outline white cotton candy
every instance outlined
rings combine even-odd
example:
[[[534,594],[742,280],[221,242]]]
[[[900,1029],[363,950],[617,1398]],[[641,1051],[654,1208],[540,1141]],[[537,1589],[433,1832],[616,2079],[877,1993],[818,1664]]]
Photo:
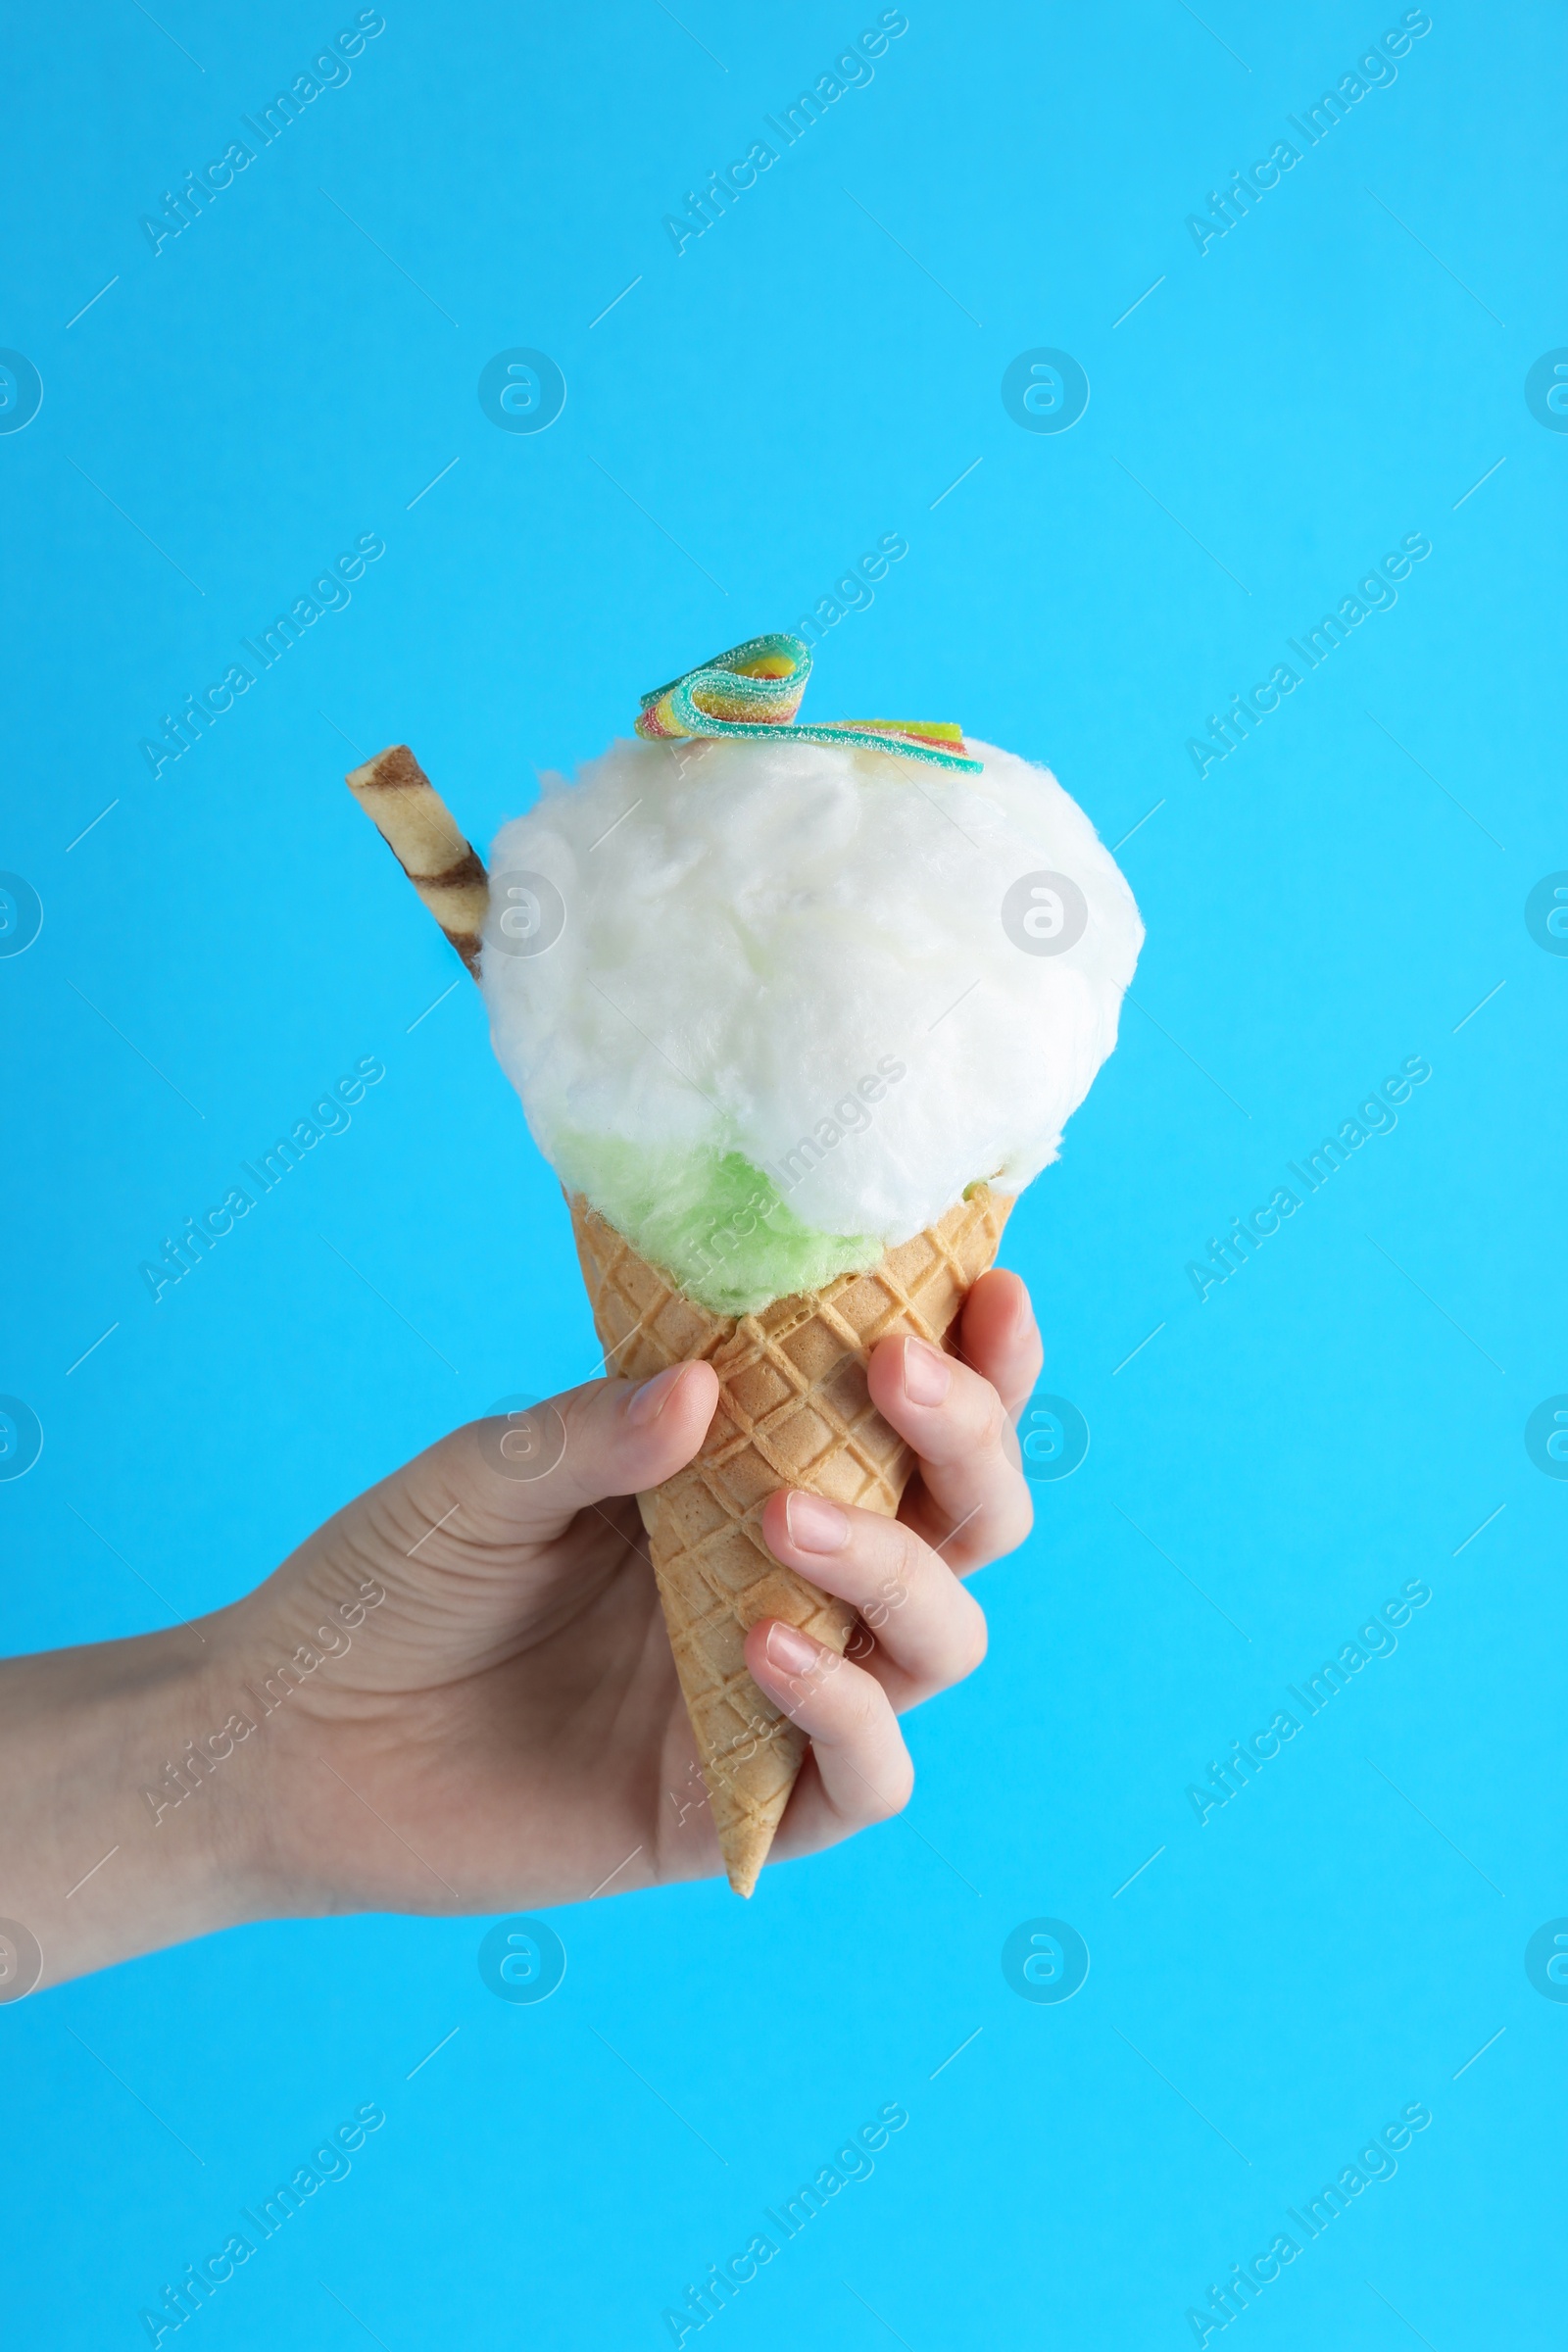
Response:
[[[539,804],[497,836],[482,978],[495,1047],[545,1155],[590,1191],[596,1138],[658,1152],[739,1154],[769,1176],[797,1217],[821,1233],[905,1241],[935,1220],[978,1178],[1013,1194],[1057,1156],[1062,1128],[1116,1042],[1119,1006],[1145,934],[1129,888],[1084,813],[1044,767],[974,743],[984,772],[970,775],[835,744],[618,740],[572,783],[547,776]]]

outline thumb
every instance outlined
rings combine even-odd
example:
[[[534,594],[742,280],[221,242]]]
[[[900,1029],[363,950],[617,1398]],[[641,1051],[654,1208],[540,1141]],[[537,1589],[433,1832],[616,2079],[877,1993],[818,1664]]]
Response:
[[[474,1497],[501,1521],[512,1541],[548,1542],[561,1534],[579,1510],[603,1500],[648,1490],[662,1483],[693,1458],[707,1434],[720,1394],[717,1376],[706,1360],[675,1365],[638,1385],[622,1380],[597,1381],[521,1410],[472,1423],[446,1442],[478,1462]]]

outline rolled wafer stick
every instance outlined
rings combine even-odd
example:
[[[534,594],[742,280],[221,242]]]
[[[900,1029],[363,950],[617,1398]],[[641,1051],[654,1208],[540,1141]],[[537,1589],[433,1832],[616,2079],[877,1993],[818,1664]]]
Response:
[[[482,859],[461,833],[451,813],[406,745],[385,749],[346,777],[346,783],[372,819],[430,912],[472,975],[478,977],[482,930],[488,904],[487,875]]]

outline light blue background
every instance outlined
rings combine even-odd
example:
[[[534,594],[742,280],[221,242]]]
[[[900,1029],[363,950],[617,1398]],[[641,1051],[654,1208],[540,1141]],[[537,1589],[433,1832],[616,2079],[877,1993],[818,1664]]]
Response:
[[[749,1907],[710,1885],[556,1913],[570,1964],[553,2000],[508,2007],[478,1981],[480,1922],[368,1919],[239,1931],[3,2010],[7,2341],[103,2351],[143,2340],[135,2315],[360,2102],[381,2100],[386,2129],[206,2312],[206,2346],[657,2346],[662,2314],[889,2100],[910,2124],[712,2326],[730,2347],[1182,2346],[1185,2314],[1411,2100],[1433,2126],[1237,2323],[1253,2348],[1546,2345],[1563,2307],[1561,2107],[1568,2016],[1526,1982],[1528,1935],[1565,1911],[1563,1485],[1526,1457],[1528,1412],[1566,1388],[1562,1078],[1568,966],[1526,933],[1527,892],[1567,860],[1557,653],[1567,444],[1526,410],[1526,369],[1568,337],[1561,288],[1563,55],[1556,11],[1442,5],[1397,73],[1201,257],[1184,225],[1401,12],[1149,0],[1120,12],[910,5],[908,32],[711,230],[677,259],[660,220],[822,72],[876,9],[615,5],[575,17],[397,5],[352,71],[155,260],[136,220],[294,76],[353,11],[111,5],[79,25],[9,11],[8,269],[0,331],[43,375],[42,412],[0,447],[9,585],[0,858],[42,895],[42,936],[1,970],[10,1271],[0,1379],[42,1418],[42,1460],[0,1494],[0,1628],[13,1650],[127,1634],[238,1594],[344,1498],[503,1392],[566,1385],[596,1356],[558,1193],[491,1058],[477,1002],[458,968],[339,782],[355,756],[407,739],[481,847],[536,787],[628,727],[638,692],[755,631],[789,626],[883,532],[910,553],[820,649],[811,710],[929,712],[1048,761],[1114,845],[1135,890],[1150,933],[1118,1052],[1006,1237],[1047,1331],[1047,1377],[1094,1433],[1077,1475],[1042,1489],[1033,1540],[979,1580],[994,1646],[974,1681],[909,1723],[920,1785],[906,1819],[766,1881]],[[388,1066],[352,1124],[156,1308],[135,1269],[360,1055]],[[1183,1268],[1410,1054],[1432,1079],[1245,1270],[1200,1303]],[[1186,742],[1409,531],[1434,553],[1241,750],[1199,780]],[[1243,1794],[1200,1827],[1184,1791],[1412,1577],[1431,1605]],[[157,783],[136,746],[362,532],[385,558]],[[1093,1953],[1083,1990],[1059,2007],[1015,1998],[999,1968],[1007,1933],[1041,1914],[1071,1921]],[[550,353],[569,391],[548,433],[498,432],[474,395],[486,360],[514,344]],[[1007,362],[1042,344],[1077,357],[1093,396],[1071,432],[1024,433],[1000,401]]]

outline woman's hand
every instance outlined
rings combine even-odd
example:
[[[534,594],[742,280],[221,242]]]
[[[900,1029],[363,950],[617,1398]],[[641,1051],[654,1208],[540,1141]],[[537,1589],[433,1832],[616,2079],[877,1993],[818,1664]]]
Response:
[[[532,1410],[533,1458],[508,1459],[506,1420],[462,1427],[335,1515],[253,1593],[196,1627],[5,1667],[84,1700],[97,1728],[70,1781],[108,1746],[122,1775],[93,1819],[124,1851],[65,1906],[53,1892],[6,1905],[44,1945],[46,1980],[240,1918],[381,1909],[478,1914],[541,1906],[719,1870],[719,1855],[634,1497],[688,1463],[703,1443],[718,1395],[711,1367],[695,1362],[643,1384],[598,1381]],[[814,1851],[901,1809],[913,1783],[898,1715],[971,1673],[985,1652],[984,1617],[960,1578],[1021,1543],[1032,1517],[1012,1425],[1041,1367],[1042,1349],[1022,1281],[996,1270],[977,1282],[962,1312],[959,1361],[911,1341],[885,1340],[870,1356],[871,1396],[919,1458],[897,1522],[790,1491],[769,1499],[761,1529],[776,1557],[861,1613],[845,1660],[775,1620],[751,1629],[748,1669],[811,1742],[772,1852],[777,1859]],[[179,1668],[195,1633],[204,1638],[199,1665]],[[65,1839],[86,1851],[97,1828]]]

